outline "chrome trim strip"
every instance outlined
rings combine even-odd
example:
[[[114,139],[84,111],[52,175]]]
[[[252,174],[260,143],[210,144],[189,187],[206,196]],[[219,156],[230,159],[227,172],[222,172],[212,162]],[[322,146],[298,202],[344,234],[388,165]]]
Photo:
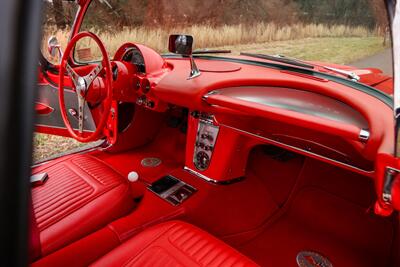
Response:
[[[374,175],[374,171],[367,171],[351,165],[322,156],[309,151],[279,142],[259,135],[255,134],[223,124],[220,124],[220,126],[226,127],[233,130],[252,136],[261,139],[270,143],[281,147],[288,148],[296,152],[298,152],[302,154],[308,155],[314,158],[323,160],[326,162],[334,163],[346,168],[349,169],[356,171],[358,173],[370,176]]]
[[[384,184],[383,188],[382,197],[383,201],[387,204],[391,204],[392,202],[392,190],[391,192],[395,178],[400,172],[400,170],[390,167],[386,167],[384,180]]]
[[[359,135],[359,140],[364,143],[368,141],[370,137],[370,132],[368,130],[362,129],[361,128]]]
[[[218,182],[218,181],[208,177],[198,172],[191,169],[186,166],[184,166],[184,170],[204,180],[208,182],[214,183],[217,184]]]
[[[198,177],[206,181],[207,182],[217,185],[227,185],[238,182],[244,179],[244,177],[236,178],[229,180],[223,181],[219,181],[208,177],[198,172],[193,170],[190,168],[186,166],[185,165],[183,169],[189,173]]]
[[[78,33],[79,29],[76,29],[76,27],[77,27],[76,23],[78,18],[81,11],[81,7],[78,2],[79,2],[78,0],[74,1],[78,4],[78,7],[74,17],[74,21],[73,21],[70,33],[68,39],[68,41],[69,43],[72,38],[72,34],[75,30],[75,28],[77,31]]]

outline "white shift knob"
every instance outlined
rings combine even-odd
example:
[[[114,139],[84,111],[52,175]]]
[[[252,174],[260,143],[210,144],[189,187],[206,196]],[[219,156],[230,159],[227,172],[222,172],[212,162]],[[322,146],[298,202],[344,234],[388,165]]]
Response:
[[[134,171],[130,172],[128,175],[128,179],[130,182],[134,182],[138,181],[139,177],[138,173]]]

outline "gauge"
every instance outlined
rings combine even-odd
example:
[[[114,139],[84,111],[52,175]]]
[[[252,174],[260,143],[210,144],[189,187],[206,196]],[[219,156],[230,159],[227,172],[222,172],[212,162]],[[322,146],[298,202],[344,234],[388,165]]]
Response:
[[[136,66],[138,72],[141,73],[145,73],[145,64],[143,56],[141,52],[135,47],[130,47],[132,48],[127,49],[122,59],[123,61],[132,63],[132,64]]]

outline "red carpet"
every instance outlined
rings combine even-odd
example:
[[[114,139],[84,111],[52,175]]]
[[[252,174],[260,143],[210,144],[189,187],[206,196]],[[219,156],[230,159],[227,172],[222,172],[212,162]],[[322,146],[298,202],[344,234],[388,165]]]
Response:
[[[390,254],[393,235],[393,227],[390,221],[367,213],[364,208],[320,189],[308,187],[298,193],[287,212],[274,223],[267,227],[265,231],[249,242],[241,247],[241,251],[263,266],[296,266],[296,256],[301,250],[314,251],[325,256],[336,266],[386,266]]]

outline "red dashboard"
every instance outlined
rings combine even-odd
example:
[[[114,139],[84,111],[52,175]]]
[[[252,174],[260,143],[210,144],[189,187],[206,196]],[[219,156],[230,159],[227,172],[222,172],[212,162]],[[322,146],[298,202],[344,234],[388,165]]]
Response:
[[[240,177],[236,174],[228,175],[212,172],[214,160],[221,170],[221,158],[227,158],[229,152],[239,158],[239,153],[235,152],[238,148],[227,140],[239,138],[247,140],[249,150],[259,142],[271,143],[368,175],[373,175],[375,158],[379,150],[391,153],[393,134],[384,130],[393,128],[391,107],[373,96],[333,81],[276,69],[269,69],[251,65],[210,59],[195,59],[202,74],[194,79],[188,79],[189,69],[189,59],[180,57],[163,58],[149,48],[133,44],[125,44],[116,52],[115,60],[122,59],[128,48],[133,46],[141,52],[147,72],[136,75],[139,79],[131,82],[136,94],[136,103],[154,111],[164,111],[170,106],[178,106],[190,110],[192,114],[205,114],[208,121],[215,125],[218,129],[217,138],[225,141],[223,145],[214,139],[212,143],[213,152],[208,151],[210,169],[196,167],[196,162],[201,156],[197,155],[199,143],[197,136],[203,120],[198,115],[189,117],[189,125],[187,149],[187,167],[217,181],[223,177]],[[241,151],[240,158],[246,158],[249,151]],[[219,152],[219,146],[223,146],[224,152]]]
[[[271,144],[372,177],[376,176],[378,154],[393,154],[393,132],[385,129],[393,129],[392,106],[375,95],[384,94],[365,84],[348,81],[335,77],[330,73],[329,77],[313,75],[308,72],[299,72],[262,65],[269,61],[258,59],[250,61],[246,56],[229,57],[194,57],[202,75],[193,79],[189,78],[190,62],[188,57],[169,55],[161,56],[150,48],[132,43],[126,43],[118,49],[111,64],[113,69],[113,98],[116,103],[131,103],[160,114],[172,109],[184,109],[189,111],[185,163],[186,169],[205,179],[216,182],[229,182],[243,176],[248,155],[254,147],[260,144]],[[366,70],[361,74],[361,80],[367,77],[371,85],[374,75]],[[75,67],[77,72],[84,74],[90,72],[90,66]],[[98,100],[102,97],[101,89],[94,91]],[[125,140],[129,137],[120,132],[119,137]],[[49,79],[57,80],[50,73]]]

